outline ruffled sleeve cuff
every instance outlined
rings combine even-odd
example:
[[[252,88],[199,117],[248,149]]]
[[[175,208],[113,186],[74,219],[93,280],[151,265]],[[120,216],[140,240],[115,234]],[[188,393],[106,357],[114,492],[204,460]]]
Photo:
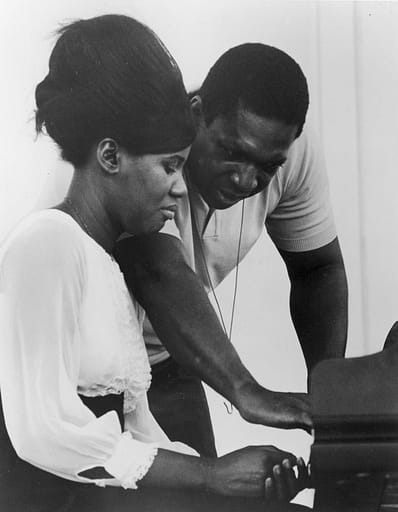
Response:
[[[126,489],[137,489],[137,482],[143,478],[151,467],[158,450],[157,445],[152,443],[145,443],[134,440],[130,432],[124,432],[116,445],[114,453],[104,466],[105,470],[119,481],[122,487]]]

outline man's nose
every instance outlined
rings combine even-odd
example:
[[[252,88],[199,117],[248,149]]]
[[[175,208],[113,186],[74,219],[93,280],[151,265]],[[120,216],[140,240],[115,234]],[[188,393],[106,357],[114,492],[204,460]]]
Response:
[[[251,165],[245,165],[247,166],[242,166],[237,170],[232,173],[231,179],[237,189],[241,192],[245,193],[249,193],[256,189],[258,185],[258,172],[255,166]]]
[[[172,185],[170,192],[172,196],[177,197],[181,197],[187,194],[187,189],[184,178],[183,177],[183,173],[181,172],[177,172],[176,175],[175,180]]]

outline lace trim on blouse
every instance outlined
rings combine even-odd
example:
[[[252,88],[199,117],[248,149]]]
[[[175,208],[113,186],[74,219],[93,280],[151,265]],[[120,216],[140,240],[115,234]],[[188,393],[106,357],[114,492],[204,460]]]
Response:
[[[114,299],[115,307],[115,312],[122,337],[120,359],[122,368],[121,375],[115,376],[105,384],[94,384],[86,388],[78,389],[81,394],[92,397],[124,393],[124,414],[133,411],[139,398],[146,393],[150,386],[151,380],[151,371],[142,333],[142,328],[144,313],[142,309],[131,297],[126,286],[123,275],[116,261],[109,257],[109,263],[107,270],[108,285]]]
[[[158,452],[158,446],[154,443],[142,443],[134,440],[129,432],[124,432],[116,446],[112,457],[104,464],[104,468],[118,480],[124,489],[137,489],[137,482],[145,476],[151,467]],[[106,484],[106,480],[98,480],[94,483],[99,486]]]

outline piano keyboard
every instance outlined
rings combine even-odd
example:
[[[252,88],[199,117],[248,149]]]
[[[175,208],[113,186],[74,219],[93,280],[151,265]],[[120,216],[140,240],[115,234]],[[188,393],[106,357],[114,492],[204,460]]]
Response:
[[[393,512],[398,511],[398,473],[386,475],[385,487],[383,492],[380,506],[378,512]]]

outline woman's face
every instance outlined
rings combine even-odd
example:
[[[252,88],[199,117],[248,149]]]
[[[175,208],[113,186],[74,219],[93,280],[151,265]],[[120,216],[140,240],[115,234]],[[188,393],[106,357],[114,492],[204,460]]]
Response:
[[[186,193],[186,188],[182,173],[184,165],[190,150],[190,146],[180,151],[168,154],[151,154],[140,156],[135,156],[122,149],[119,153],[120,161],[120,171],[118,183],[118,192],[114,206],[114,210],[118,217],[123,230],[132,234],[145,234],[159,231],[164,225],[166,221],[174,218],[178,199]]]

